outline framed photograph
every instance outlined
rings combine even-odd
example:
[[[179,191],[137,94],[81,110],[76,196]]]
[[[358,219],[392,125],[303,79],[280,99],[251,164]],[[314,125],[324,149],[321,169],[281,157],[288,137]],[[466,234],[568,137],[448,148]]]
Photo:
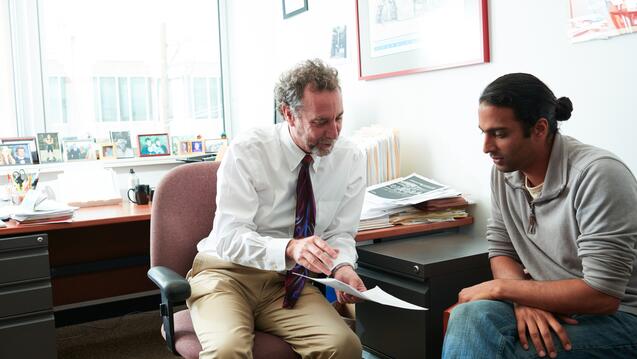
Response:
[[[370,80],[388,77],[489,62],[489,48],[487,0],[405,1],[373,0],[356,0],[359,71],[359,79]]]
[[[162,156],[166,156],[170,155],[169,137],[167,133],[163,133],[161,134],[146,134],[138,135],[138,142],[140,154],[141,157]]]
[[[191,141],[190,140],[194,137],[190,136],[172,136],[171,139],[172,154],[175,155],[183,155],[188,153],[187,143],[182,149],[182,147],[183,142]]]
[[[308,10],[308,0],[282,0],[283,12],[283,18],[286,19],[306,11]]]
[[[29,157],[32,162],[28,164],[38,164],[39,162],[38,149],[35,137],[16,137],[12,138],[4,138],[0,139],[1,144],[14,144],[25,145],[27,146],[27,150],[30,154]]]
[[[94,139],[74,139],[72,140],[63,140],[63,146],[66,160],[69,161],[95,160]]]
[[[50,132],[46,133],[37,133],[37,142],[39,158],[39,163],[50,163],[63,162],[63,155],[59,139],[58,133],[53,133]]]
[[[223,147],[227,146],[227,139],[224,139],[220,138],[218,139],[206,139],[204,143],[205,143],[205,152],[208,153],[218,153]]]
[[[16,164],[15,160],[13,157],[13,153],[12,155],[13,149],[8,145],[0,145],[0,166],[12,166]]]
[[[116,158],[130,158],[135,157],[134,152],[132,147],[132,143],[129,131],[110,131],[110,139],[114,146],[114,154]]]
[[[203,153],[204,151],[203,145],[203,141],[199,140],[194,140],[196,141],[191,141],[191,147],[190,145],[191,151],[191,153]]]
[[[112,143],[104,143],[100,145],[100,159],[106,160],[111,159],[115,159],[115,145]]]
[[[189,141],[180,141],[179,145],[179,149],[178,154],[181,155],[186,155],[190,153],[191,153],[191,142]]]

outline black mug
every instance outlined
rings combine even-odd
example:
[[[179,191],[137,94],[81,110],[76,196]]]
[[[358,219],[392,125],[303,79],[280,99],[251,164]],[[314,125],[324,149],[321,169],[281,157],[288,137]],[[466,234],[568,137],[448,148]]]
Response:
[[[134,187],[128,190],[127,194],[128,198],[131,202],[136,204],[143,205],[148,204],[150,199],[150,185],[141,184]],[[130,197],[131,191],[133,191],[135,199]]]

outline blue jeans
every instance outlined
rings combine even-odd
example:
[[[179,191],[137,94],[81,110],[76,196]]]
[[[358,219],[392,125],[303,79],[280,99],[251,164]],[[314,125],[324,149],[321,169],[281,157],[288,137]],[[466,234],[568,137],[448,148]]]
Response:
[[[455,307],[452,312],[444,341],[442,358],[538,358],[537,353],[529,337],[529,350],[524,350],[519,341],[515,316],[511,302],[481,300],[462,304]],[[573,317],[580,323],[573,325],[562,323],[572,344],[571,352],[564,350],[558,337],[553,332],[553,338],[558,358],[620,358],[633,359],[637,358],[637,316],[619,311],[612,315],[577,315]]]

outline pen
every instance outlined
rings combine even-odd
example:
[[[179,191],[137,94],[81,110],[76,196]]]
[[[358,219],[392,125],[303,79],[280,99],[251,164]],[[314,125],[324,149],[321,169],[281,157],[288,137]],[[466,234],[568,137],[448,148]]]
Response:
[[[39,179],[40,171],[38,170],[34,176],[31,182],[31,188],[34,189],[35,189],[38,183]]]

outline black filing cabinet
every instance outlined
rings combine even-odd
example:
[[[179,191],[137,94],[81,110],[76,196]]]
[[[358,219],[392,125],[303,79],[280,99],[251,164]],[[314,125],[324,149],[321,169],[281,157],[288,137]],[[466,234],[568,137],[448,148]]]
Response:
[[[428,312],[395,308],[370,302],[364,302],[356,305],[357,331],[365,349],[380,357],[401,359],[416,358],[440,358],[442,341],[442,312],[457,301],[458,292],[465,287],[490,279],[491,275],[487,252],[487,242],[483,239],[477,239],[458,233],[442,233],[387,241],[357,247],[359,258],[358,273],[368,289],[379,286],[385,291],[401,299],[417,305],[429,308]]]
[[[47,238],[44,234],[15,237],[0,238],[0,358],[34,358],[43,359],[56,358],[55,325],[53,313]]]

